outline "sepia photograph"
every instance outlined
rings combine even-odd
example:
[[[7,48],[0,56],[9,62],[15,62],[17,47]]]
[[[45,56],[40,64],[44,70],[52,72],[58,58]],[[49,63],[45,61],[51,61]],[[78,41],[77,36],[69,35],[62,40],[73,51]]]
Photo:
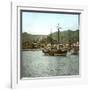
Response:
[[[80,13],[74,12],[62,12],[48,11],[44,11],[26,10],[21,10],[20,16],[20,28],[21,32],[20,37],[20,45],[21,49],[20,51],[21,55],[20,66],[20,77],[23,78],[30,78],[45,77],[64,76],[73,76],[79,75],[80,71],[79,70],[79,64],[80,66],[79,59],[79,51],[80,45],[79,41],[80,23]]]

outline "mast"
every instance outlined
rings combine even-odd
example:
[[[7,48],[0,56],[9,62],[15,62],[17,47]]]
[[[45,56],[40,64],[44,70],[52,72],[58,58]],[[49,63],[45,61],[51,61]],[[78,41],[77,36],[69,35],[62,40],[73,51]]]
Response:
[[[51,46],[52,44],[52,27],[51,29],[50,35],[51,41]]]
[[[60,28],[59,23],[57,27],[58,31],[58,43],[60,43],[60,32],[61,26]]]

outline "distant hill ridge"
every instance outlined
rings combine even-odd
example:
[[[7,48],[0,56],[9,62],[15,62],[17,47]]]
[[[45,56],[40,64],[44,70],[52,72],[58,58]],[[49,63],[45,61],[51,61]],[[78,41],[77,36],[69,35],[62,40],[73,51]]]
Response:
[[[59,37],[61,42],[68,42],[69,41],[74,42],[79,41],[79,30],[71,31],[73,30],[68,30],[66,31],[62,31],[59,33],[60,37]],[[23,43],[25,41],[40,40],[45,39],[46,38],[52,36],[53,41],[54,40],[58,40],[58,32],[53,32],[52,35],[51,34],[47,35],[33,35],[25,32],[23,33],[22,34],[22,39]]]
[[[25,32],[23,33],[22,34],[22,40],[25,41],[30,40],[28,41],[36,40],[40,40],[44,38],[47,38],[47,35],[33,35]]]

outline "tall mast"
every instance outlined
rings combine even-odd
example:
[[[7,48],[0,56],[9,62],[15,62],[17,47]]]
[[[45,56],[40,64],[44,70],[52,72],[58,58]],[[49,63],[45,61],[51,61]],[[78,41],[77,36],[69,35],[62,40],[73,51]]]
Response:
[[[58,31],[58,43],[60,43],[60,32],[61,26],[60,28],[59,23],[57,27]]]
[[[50,34],[51,41],[51,46],[52,44],[52,27],[50,32],[51,36]]]

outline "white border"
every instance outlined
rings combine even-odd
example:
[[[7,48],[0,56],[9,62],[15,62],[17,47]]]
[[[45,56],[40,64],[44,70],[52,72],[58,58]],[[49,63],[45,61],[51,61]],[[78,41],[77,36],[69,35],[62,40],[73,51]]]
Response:
[[[85,31],[87,26],[86,23],[87,19],[86,21],[87,10],[85,6],[76,6],[68,5],[70,6],[64,5],[60,5],[43,3],[28,3],[14,2],[10,5],[12,6],[11,13],[12,18],[11,22],[12,26],[11,24],[12,28],[11,26],[12,32],[12,60],[11,65],[12,63],[12,81],[11,79],[12,83],[12,88],[25,87],[34,87],[43,86],[43,87],[51,85],[51,86],[56,85],[69,85],[74,84],[72,85],[82,84],[86,84],[87,82],[87,74],[86,76],[87,70],[87,56],[84,52],[87,50],[85,48],[86,46],[84,42],[85,39],[86,41],[85,34],[84,29]],[[24,79],[20,80],[20,15],[19,13],[21,9],[26,10],[34,10],[53,11],[70,12],[74,12],[81,13],[80,18],[80,77],[76,78],[74,77],[76,76],[69,76],[65,77],[67,76],[61,78],[61,76],[59,77],[52,77],[47,79],[47,77],[43,79],[36,79],[32,80],[30,79],[28,80]],[[72,77],[74,78],[71,78]]]

